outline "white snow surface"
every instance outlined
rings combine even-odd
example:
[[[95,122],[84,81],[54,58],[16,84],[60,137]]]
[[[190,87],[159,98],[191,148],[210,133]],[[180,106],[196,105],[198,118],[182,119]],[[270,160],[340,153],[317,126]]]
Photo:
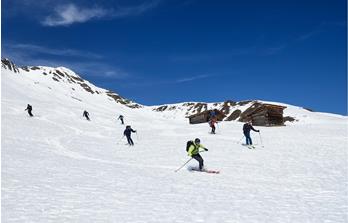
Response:
[[[71,91],[71,86],[31,72],[14,73],[2,68],[2,222],[179,222],[217,222],[348,222],[348,144],[347,117],[336,115],[310,112],[290,105],[284,112],[300,120],[283,127],[259,127],[261,134],[252,132],[252,137],[257,149],[249,149],[242,145],[242,122],[219,122],[216,135],[207,134],[210,130],[207,124],[189,125],[188,120],[179,115],[174,117],[152,111],[151,107],[132,109],[109,100],[106,95],[91,94],[82,90]],[[202,154],[206,168],[221,171],[220,175],[188,171],[186,167],[177,172],[173,171],[189,159],[185,150],[186,142],[197,137],[210,150]],[[135,147],[125,146],[126,140],[122,138],[124,127],[116,118],[121,114],[125,115],[125,121],[138,132],[132,135]],[[28,103],[32,105],[34,117],[30,118],[24,110]],[[87,121],[81,116],[85,108],[90,114],[91,121]],[[193,160],[187,166],[197,166],[197,162]]]

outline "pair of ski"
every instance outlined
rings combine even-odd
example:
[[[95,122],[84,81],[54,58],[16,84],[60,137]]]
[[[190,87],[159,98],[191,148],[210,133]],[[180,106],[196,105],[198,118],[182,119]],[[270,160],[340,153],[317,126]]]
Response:
[[[256,149],[255,145],[243,144],[241,145],[244,146],[248,147],[248,149]]]
[[[206,169],[200,170],[196,168],[189,168],[189,171],[202,172],[203,173],[218,174],[221,172],[217,170],[208,170]]]
[[[188,169],[190,172],[193,171],[205,173],[215,174],[219,174],[220,172],[221,171],[215,170],[211,170],[203,169],[201,170],[196,167],[189,167]],[[184,164],[174,171],[174,172],[178,172],[181,169],[194,158],[191,157],[189,160],[187,160]],[[203,150],[202,152],[204,152]]]

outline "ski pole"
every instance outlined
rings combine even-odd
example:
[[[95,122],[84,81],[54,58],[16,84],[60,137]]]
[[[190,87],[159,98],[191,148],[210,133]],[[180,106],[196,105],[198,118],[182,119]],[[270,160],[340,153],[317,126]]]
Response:
[[[262,138],[260,132],[259,133],[260,140],[262,147],[263,145]]]
[[[192,157],[181,166],[176,170],[174,171],[177,172],[182,168],[189,162],[193,159]]]
[[[119,144],[120,142],[124,137],[124,134],[117,142],[116,144]]]
[[[242,138],[237,142],[239,145],[245,136],[243,134]]]

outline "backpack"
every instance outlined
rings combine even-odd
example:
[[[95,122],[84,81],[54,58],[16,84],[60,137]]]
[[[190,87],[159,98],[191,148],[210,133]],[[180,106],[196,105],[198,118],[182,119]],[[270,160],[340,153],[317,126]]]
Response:
[[[193,141],[191,140],[187,142],[186,148],[186,152],[190,151],[189,150],[189,147],[192,145],[194,145]]]

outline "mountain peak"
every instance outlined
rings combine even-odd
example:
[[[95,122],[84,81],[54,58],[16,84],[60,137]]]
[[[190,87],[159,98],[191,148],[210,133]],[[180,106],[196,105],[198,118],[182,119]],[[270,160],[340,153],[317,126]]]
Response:
[[[50,89],[60,90],[64,89],[70,93],[74,99],[81,101],[76,95],[76,91],[81,91],[77,89],[79,89],[90,94],[95,95],[106,95],[109,100],[121,104],[130,108],[139,108],[143,107],[143,106],[121,96],[115,92],[100,88],[94,85],[77,74],[72,70],[68,68],[62,66],[58,67],[36,66],[24,66],[19,68],[10,60],[6,58],[2,58],[2,68],[14,73],[22,73],[26,77],[30,77],[30,80],[36,84],[45,83],[45,85],[49,85]],[[58,86],[57,83],[61,83]]]

